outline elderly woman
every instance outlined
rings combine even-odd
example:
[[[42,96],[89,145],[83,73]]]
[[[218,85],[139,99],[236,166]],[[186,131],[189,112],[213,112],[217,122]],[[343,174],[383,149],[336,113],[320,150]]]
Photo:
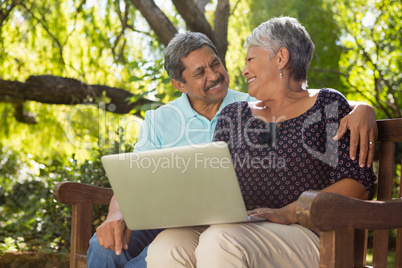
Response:
[[[225,224],[199,227],[168,229],[162,232],[149,247],[147,262],[150,267],[318,267],[319,259],[319,235],[297,224],[295,209],[296,201],[303,191],[318,190],[327,191],[362,199],[373,198],[375,176],[371,168],[359,166],[358,159],[349,158],[349,132],[339,142],[332,139],[335,134],[340,120],[351,111],[347,101],[339,92],[332,89],[307,90],[307,70],[313,54],[314,45],[304,27],[294,18],[282,17],[272,19],[258,26],[247,39],[245,45],[247,49],[246,64],[243,73],[249,83],[249,94],[259,100],[253,103],[243,102],[230,104],[222,110],[215,131],[214,140],[228,142],[244,201],[250,215],[266,218],[267,221],[251,223]]]

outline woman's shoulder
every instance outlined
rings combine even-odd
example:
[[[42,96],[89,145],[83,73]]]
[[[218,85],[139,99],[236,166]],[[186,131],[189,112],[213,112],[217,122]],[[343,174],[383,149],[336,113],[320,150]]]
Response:
[[[342,93],[335,89],[329,88],[323,88],[315,91],[318,91],[319,97],[327,99],[328,101],[341,100],[346,100],[345,96]]]
[[[231,114],[235,114],[240,113],[249,107],[247,101],[242,101],[238,102],[234,102],[225,106],[222,110],[221,114],[226,114],[224,115]]]
[[[315,104],[316,107],[321,107],[330,104],[332,105],[335,104],[343,106],[343,105],[348,103],[347,100],[344,95],[340,92],[334,89],[330,88],[323,88],[321,89],[315,89],[311,90],[309,89],[310,94],[316,94],[317,96]]]
[[[323,88],[319,90],[319,91],[315,107],[317,109],[319,109],[326,114],[327,117],[336,116],[339,114],[345,114],[349,113],[350,108],[349,104],[347,100],[342,93],[334,89],[330,88]]]

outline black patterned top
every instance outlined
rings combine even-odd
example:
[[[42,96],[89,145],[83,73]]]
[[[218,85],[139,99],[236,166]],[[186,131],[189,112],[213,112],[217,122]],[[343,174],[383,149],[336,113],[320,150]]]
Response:
[[[332,137],[336,134],[340,120],[350,112],[349,104],[342,94],[332,89],[325,88],[320,90],[313,106],[303,114],[295,118],[280,122],[280,124],[268,123],[257,118],[253,115],[247,101],[230,104],[223,109],[218,120],[214,136],[214,141],[224,141],[228,143],[246,208],[249,210],[261,207],[279,208],[296,201],[302,192],[309,190],[320,190],[344,178],[352,178],[363,184],[369,193],[370,198],[374,196],[376,178],[372,168],[359,168],[358,159],[352,160],[349,156],[350,131],[339,141],[333,141]]]

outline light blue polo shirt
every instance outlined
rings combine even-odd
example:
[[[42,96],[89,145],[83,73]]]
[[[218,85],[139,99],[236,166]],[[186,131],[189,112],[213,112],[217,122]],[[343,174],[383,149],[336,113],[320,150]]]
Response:
[[[211,142],[213,137],[214,132],[218,117],[222,109],[227,105],[234,102],[243,101],[251,101],[256,100],[245,93],[234,91],[229,89],[227,94],[223,100],[221,107],[215,116],[211,121],[193,110],[188,99],[187,95],[183,93],[181,97],[155,110],[146,111],[144,121],[141,127],[140,133],[134,151],[136,152],[149,150],[196,144]]]

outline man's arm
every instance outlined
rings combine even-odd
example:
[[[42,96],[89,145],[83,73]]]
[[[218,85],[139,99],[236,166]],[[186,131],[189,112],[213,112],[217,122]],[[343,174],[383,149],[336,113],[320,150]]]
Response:
[[[132,231],[127,228],[126,224],[118,203],[114,195],[113,196],[109,205],[109,211],[106,220],[96,229],[97,239],[100,245],[104,247],[115,251],[116,255],[120,255],[123,249],[127,249]],[[150,128],[154,127],[149,119],[154,117],[150,115],[155,111],[150,111],[145,113],[145,118],[142,124],[136,145],[134,151],[143,151],[155,149],[157,148],[155,135],[150,135]]]
[[[118,203],[114,195],[113,194],[109,207],[109,211],[106,220],[96,229],[97,237],[99,244],[104,247],[115,251],[116,255],[120,255],[123,249],[128,249],[128,245],[131,234],[131,230],[128,229],[126,225]]]
[[[377,139],[378,132],[375,115],[375,111],[373,107],[365,103],[359,102],[349,101],[349,104],[352,111],[340,121],[338,132],[333,139],[338,140],[342,138],[349,128],[351,134],[350,143],[350,157],[355,160],[356,156],[359,147],[359,164],[362,168],[366,164],[368,168],[372,165],[374,157],[375,143]]]

